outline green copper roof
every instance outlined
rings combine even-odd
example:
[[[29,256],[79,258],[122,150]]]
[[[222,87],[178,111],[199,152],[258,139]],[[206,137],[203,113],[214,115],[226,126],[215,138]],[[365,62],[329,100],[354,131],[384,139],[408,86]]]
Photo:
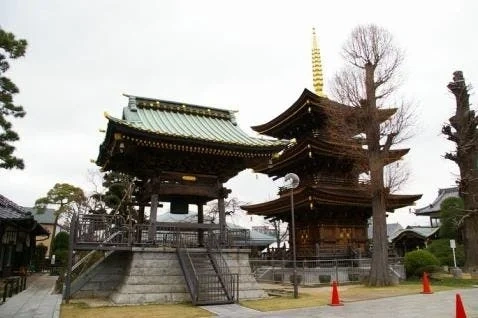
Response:
[[[119,119],[106,115],[109,120],[138,130],[158,135],[197,140],[228,144],[243,145],[257,147],[276,147],[285,145],[284,141],[252,137],[248,135],[237,126],[233,111],[194,105],[161,100],[126,95],[129,99],[128,106],[124,108],[122,119]]]

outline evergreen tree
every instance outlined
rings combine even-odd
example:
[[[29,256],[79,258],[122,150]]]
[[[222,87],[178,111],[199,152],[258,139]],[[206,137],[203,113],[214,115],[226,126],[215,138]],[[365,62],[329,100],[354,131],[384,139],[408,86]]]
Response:
[[[12,130],[12,124],[7,118],[11,116],[16,117],[23,117],[26,113],[22,106],[13,104],[13,95],[19,93],[17,86],[8,78],[2,75],[10,68],[9,60],[18,58],[24,56],[27,45],[27,41],[23,39],[16,39],[13,34],[5,31],[0,26],[0,168],[9,169],[17,168],[24,169],[24,164],[23,160],[13,155],[15,148],[11,143],[20,139],[18,134]]]

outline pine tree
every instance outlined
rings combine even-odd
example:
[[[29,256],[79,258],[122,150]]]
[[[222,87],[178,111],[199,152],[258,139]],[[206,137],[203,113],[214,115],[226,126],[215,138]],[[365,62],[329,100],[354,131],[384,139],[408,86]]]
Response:
[[[19,136],[16,132],[12,130],[12,124],[7,118],[11,116],[16,117],[23,117],[26,113],[22,106],[13,104],[13,95],[19,93],[17,86],[8,78],[2,75],[10,68],[9,60],[18,58],[24,56],[27,45],[27,41],[23,39],[16,39],[12,33],[7,32],[0,28],[0,168],[9,169],[17,168],[24,169],[24,163],[22,159],[16,157],[13,153],[16,148],[10,143],[19,140]]]

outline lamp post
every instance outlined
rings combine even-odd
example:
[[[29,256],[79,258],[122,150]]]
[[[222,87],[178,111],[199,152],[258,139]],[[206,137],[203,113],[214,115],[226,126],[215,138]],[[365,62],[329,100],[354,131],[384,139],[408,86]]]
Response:
[[[293,280],[294,298],[298,298],[298,287],[297,278],[296,255],[295,232],[295,224],[294,203],[293,190],[299,185],[300,179],[296,174],[292,173],[288,173],[284,178],[286,185],[291,191],[291,222],[290,226],[291,226],[292,239],[293,261]]]

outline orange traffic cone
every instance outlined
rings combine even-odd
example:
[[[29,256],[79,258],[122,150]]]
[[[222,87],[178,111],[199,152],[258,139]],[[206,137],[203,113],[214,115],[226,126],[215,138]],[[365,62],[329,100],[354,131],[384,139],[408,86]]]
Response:
[[[330,306],[343,306],[343,303],[340,302],[339,297],[337,285],[336,281],[333,281],[332,286],[332,296]]]
[[[430,284],[428,278],[428,274],[425,272],[424,271],[422,280],[423,286],[423,291],[420,293],[425,294],[432,294],[433,292],[431,291]]]
[[[460,295],[457,292],[456,297],[456,318],[465,318],[467,317],[464,308]]]

